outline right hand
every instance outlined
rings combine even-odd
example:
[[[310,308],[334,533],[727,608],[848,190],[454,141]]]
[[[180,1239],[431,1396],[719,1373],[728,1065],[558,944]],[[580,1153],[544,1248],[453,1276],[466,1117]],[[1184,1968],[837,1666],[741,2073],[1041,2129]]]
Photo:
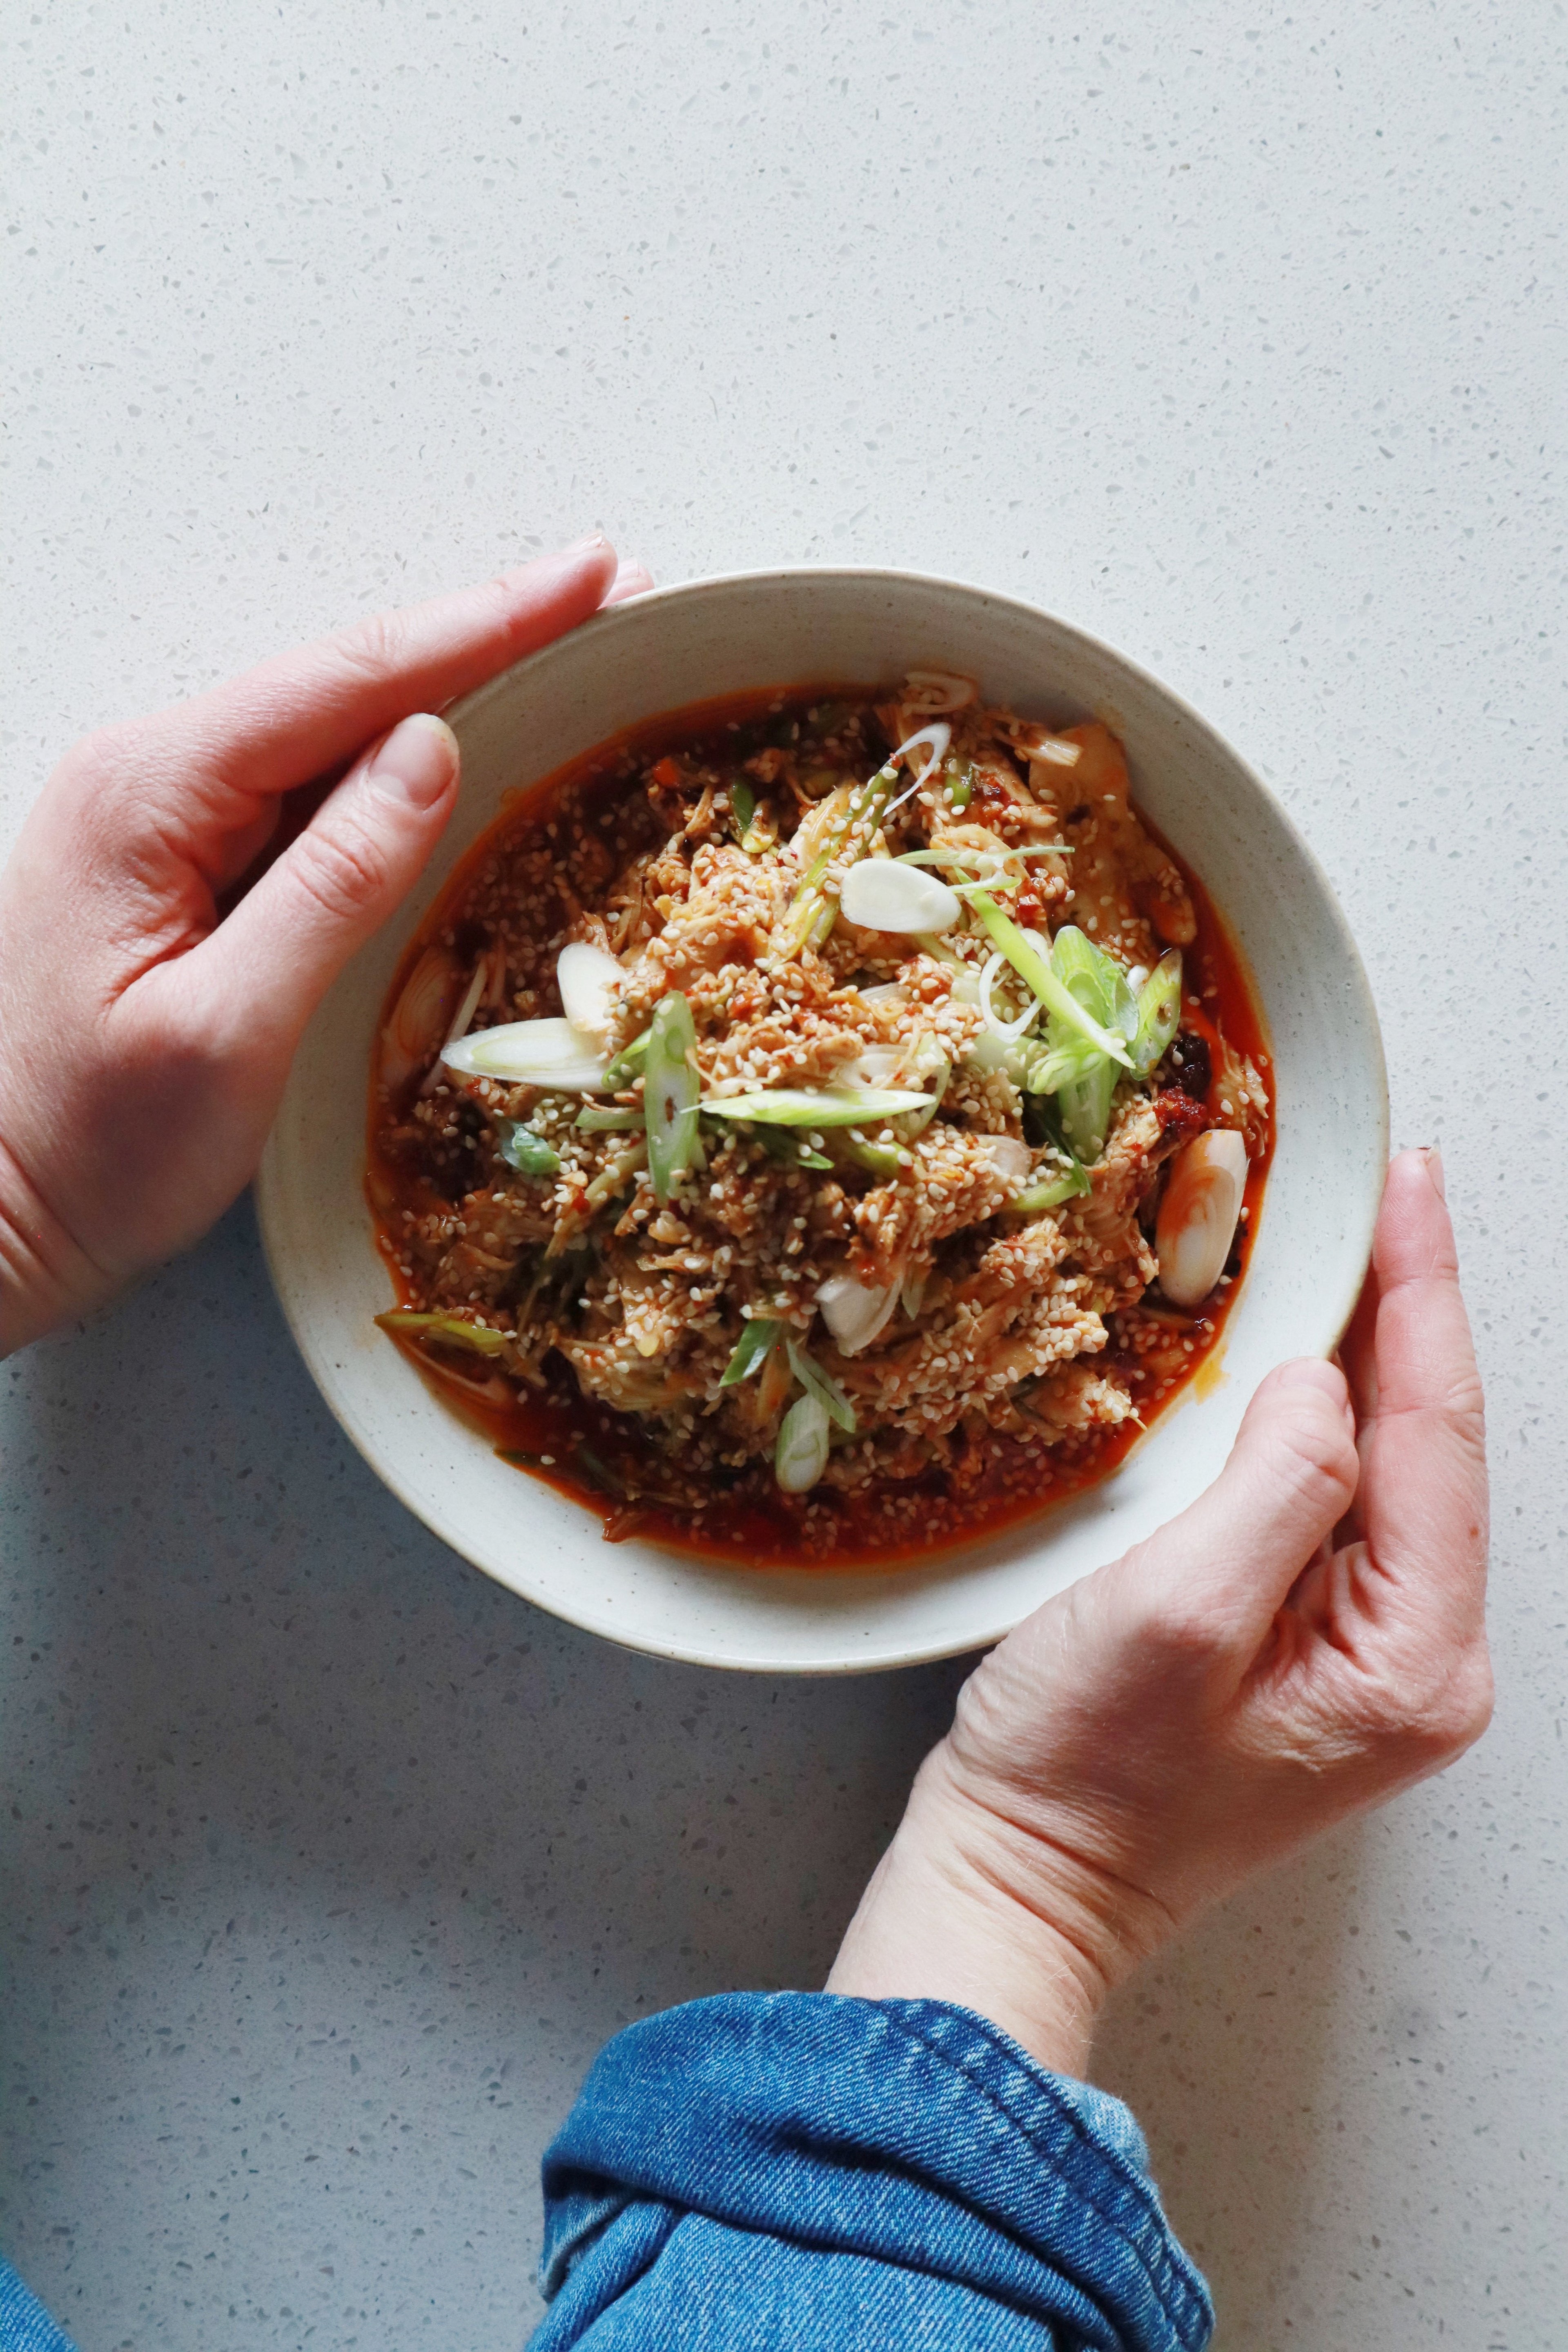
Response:
[[[953,1729],[922,1767],[903,1824],[864,1897],[828,1984],[837,1992],[946,1997],[987,2013],[1049,2065],[1081,2073],[1096,2013],[1108,1990],[1198,1910],[1334,1823],[1445,1767],[1481,1734],[1490,1716],[1491,1685],[1484,1627],[1487,1497],[1482,1402],[1436,1153],[1405,1152],[1390,1167],[1368,1284],[1337,1366],[1304,1359],[1272,1372],[1249,1405],[1226,1469],[1198,1502],[1147,1542],[1047,1604],[989,1655],[962,1692]]]

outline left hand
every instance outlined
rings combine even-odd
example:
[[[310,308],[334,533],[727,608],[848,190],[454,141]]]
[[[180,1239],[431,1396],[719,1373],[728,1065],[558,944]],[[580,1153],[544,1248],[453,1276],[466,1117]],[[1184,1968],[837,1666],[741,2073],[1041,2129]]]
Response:
[[[88,736],[66,755],[28,818],[0,884],[0,1357],[84,1311],[205,1232],[253,1174],[300,1034],[336,974],[399,903],[426,862],[456,801],[458,742],[435,711],[613,601],[652,584],[598,536],[480,585],[393,614],[279,657],[186,704]],[[216,902],[268,843],[284,793],[353,762],[304,831],[222,920]]]

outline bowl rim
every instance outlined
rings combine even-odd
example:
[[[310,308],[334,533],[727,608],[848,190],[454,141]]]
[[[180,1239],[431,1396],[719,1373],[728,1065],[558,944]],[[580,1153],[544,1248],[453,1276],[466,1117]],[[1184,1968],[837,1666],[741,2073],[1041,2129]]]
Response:
[[[1377,1150],[1373,1164],[1385,1170],[1389,1155],[1390,1109],[1386,1057],[1373,990],[1354,937],[1325,867],[1279,795],[1256,768],[1182,693],[1110,641],[1026,599],[956,576],[900,567],[806,562],[701,575],[659,586],[595,613],[564,635],[533,650],[444,708],[442,715],[454,726],[509,689],[519,672],[588,635],[615,631],[653,605],[713,597],[740,588],[781,583],[837,580],[872,590],[879,583],[976,596],[1028,622],[1042,622],[1142,682],[1236,766],[1264,802],[1318,888],[1368,1043]],[[816,1677],[891,1671],[988,1648],[1012,1630],[1013,1620],[953,1640],[943,1636],[833,1661],[706,1647],[698,1642],[661,1640],[652,1632],[629,1640],[597,1607],[574,1610],[498,1576],[493,1579],[537,1608],[621,1648],[678,1663],[721,1670]],[[412,1487],[390,1450],[351,1419],[321,1354],[290,1312],[274,1139],[269,1136],[256,1181],[258,1223],[268,1276],[291,1335],[331,1413],[361,1455],[406,1509],[460,1558],[488,1576],[495,1574],[449,1524],[441,1501]],[[1334,1303],[1322,1355],[1331,1357],[1357,1304],[1370,1255],[1377,1200],[1363,1204],[1367,1248],[1349,1292]],[[691,1563],[714,1575],[756,1577],[761,1571],[706,1560]],[[941,1573],[943,1554],[911,1561],[908,1573]],[[854,1577],[900,1573],[872,1569],[834,1574],[839,1591]]]

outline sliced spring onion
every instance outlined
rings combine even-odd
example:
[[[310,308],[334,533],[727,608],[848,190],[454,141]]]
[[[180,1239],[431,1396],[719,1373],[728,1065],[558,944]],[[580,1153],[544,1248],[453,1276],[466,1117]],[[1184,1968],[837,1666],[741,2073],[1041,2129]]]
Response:
[[[947,773],[946,794],[950,807],[956,811],[963,811],[970,805],[973,794],[973,768],[970,761],[963,761],[950,764]]]
[[[777,1342],[785,1327],[782,1321],[759,1318],[747,1321],[720,1381],[721,1388],[730,1388],[745,1381],[759,1370]]]
[[[1111,1034],[1131,1043],[1138,1029],[1138,1007],[1121,967],[1077,927],[1067,926],[1058,934],[1052,955],[1052,971],[1079,1005]],[[1104,1146],[1118,1073],[1110,1060],[1091,1055],[1082,1058],[1078,1068],[1067,1064],[1055,1089],[1063,1139],[1077,1160],[1087,1166],[1097,1160]],[[1075,1055],[1081,1041],[1054,1017],[1047,1028],[1047,1046]]]
[[[564,1014],[573,1026],[596,1041],[602,1040],[614,1016],[616,1000],[626,975],[615,957],[589,941],[574,941],[563,948],[557,960],[556,979]]]
[[[730,800],[738,835],[744,846],[744,837],[754,819],[756,808],[756,795],[750,783],[742,779],[736,779],[730,786]]]
[[[498,1120],[496,1129],[498,1154],[506,1164],[525,1176],[539,1177],[552,1175],[558,1171],[561,1164],[559,1156],[550,1144],[525,1124],[509,1120]]]
[[[916,1261],[905,1274],[900,1287],[900,1302],[905,1315],[911,1322],[919,1317],[931,1271],[930,1264]]]
[[[617,1154],[589,1183],[582,1197],[585,1206],[595,1209],[618,1193],[643,1166],[647,1156],[646,1141],[640,1138]]]
[[[1041,736],[1019,746],[1028,759],[1069,768],[1077,765],[1082,755],[1082,747],[1056,737]]]
[[[779,1433],[775,1453],[775,1481],[781,1490],[787,1493],[806,1492],[816,1484],[826,1467],[829,1450],[829,1416],[824,1405],[812,1394],[802,1395],[784,1415]]]
[[[1138,1005],[1122,966],[1104,951],[1079,928],[1068,925],[1057,933],[1052,949],[1051,968],[1083,1008],[1100,1019],[1110,1034],[1131,1044],[1138,1029]]]
[[[453,1315],[402,1309],[384,1312],[374,1318],[379,1328],[393,1333],[431,1337],[486,1357],[500,1355],[507,1343],[505,1335],[488,1327],[478,1325]]]
[[[647,1029],[623,1047],[605,1072],[604,1091],[618,1092],[626,1087],[644,1066],[651,1036],[651,1029]]]
[[[975,698],[978,689],[975,680],[962,675],[925,669],[912,669],[906,673],[905,688],[899,698],[904,708],[932,715],[941,712],[952,712],[969,706]]]
[[[646,1063],[644,1104],[649,1171],[657,1201],[667,1202],[675,1185],[691,1164],[698,1143],[698,1106],[701,1083],[695,1066],[695,1032],[689,1005],[683,992],[672,990],[661,999],[654,1013]]]
[[[1068,1080],[1058,1088],[1056,1097],[1064,1139],[1078,1160],[1089,1165],[1098,1160],[1103,1149],[1109,1126],[1117,1076],[1115,1066],[1102,1057],[1097,1058],[1082,1076]]]
[[[1137,992],[1138,1024],[1132,1045],[1132,1064],[1139,1075],[1146,1075],[1164,1057],[1180,1024],[1183,965],[1180,950],[1172,949],[1163,957]]]
[[[931,1097],[901,1088],[780,1089],[703,1098],[701,1108],[704,1116],[779,1126],[796,1126],[821,1129],[849,1127],[923,1108]]]
[[[925,762],[897,799],[889,803],[884,814],[889,814],[920,791],[945,757],[951,743],[952,729],[944,721],[937,720],[918,730],[904,740],[889,756],[884,774],[920,746],[926,746],[929,755]]]
[[[902,1143],[911,1142],[930,1126],[944,1096],[952,1075],[950,1060],[934,1034],[923,1032],[906,1055],[899,1076],[927,1090],[927,1103],[923,1108],[900,1117],[895,1123],[895,1132]]]
[[[885,1328],[898,1301],[899,1284],[871,1287],[847,1275],[834,1276],[820,1285],[816,1300],[841,1354],[852,1357],[870,1344]]]
[[[1016,1043],[1031,1025],[1042,1009],[1039,999],[1032,997],[1025,1012],[1012,1022],[1005,1022],[995,1013],[992,1001],[992,990],[995,977],[1007,960],[998,949],[986,961],[980,977],[980,1002],[988,1034],[1006,1044]]]
[[[1028,1187],[1007,1204],[1008,1213],[1025,1216],[1039,1213],[1091,1191],[1089,1173],[1075,1160],[1068,1171]]]
[[[644,1112],[633,1106],[585,1106],[574,1122],[575,1129],[586,1132],[630,1131],[645,1128]]]
[[[839,900],[840,912],[847,921],[864,928],[897,934],[943,933],[954,927],[963,912],[960,899],[943,881],[902,862],[886,858],[864,858],[844,877]]]
[[[1124,1041],[1109,1032],[1087,1012],[1027,937],[985,892],[976,892],[970,901],[986,931],[1035,995],[1038,996],[1052,1013],[1088,1040],[1099,1051],[1123,1066],[1131,1066]]]
[[[786,1342],[786,1350],[791,1369],[809,1397],[814,1398],[832,1420],[847,1433],[854,1434],[857,1425],[855,1412],[842,1390],[792,1337]]]
[[[459,1073],[492,1078],[507,1084],[526,1084],[558,1091],[604,1091],[607,1074],[604,1061],[592,1040],[563,1018],[545,1018],[505,1024],[474,1033],[443,1048],[442,1061]]]
[[[891,1181],[897,1177],[900,1166],[899,1144],[868,1141],[858,1134],[842,1134],[837,1140],[837,1147],[845,1158],[881,1181]]]
[[[820,1171],[832,1169],[834,1162],[825,1155],[803,1144],[798,1150],[797,1162],[800,1166]]]
[[[864,857],[881,824],[896,778],[895,755],[868,781],[844,788],[841,804],[823,813],[821,843],[798,885],[784,920],[778,960],[787,961],[805,947],[822,945],[832,929],[838,904],[823,887],[830,868],[839,861],[852,865]]]

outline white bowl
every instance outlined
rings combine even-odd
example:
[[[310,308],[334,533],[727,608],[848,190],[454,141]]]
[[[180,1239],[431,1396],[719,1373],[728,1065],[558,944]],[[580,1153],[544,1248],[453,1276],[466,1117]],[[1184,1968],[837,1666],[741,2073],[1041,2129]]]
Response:
[[[1180,1511],[1218,1472],[1256,1384],[1282,1358],[1331,1352],[1350,1315],[1366,1265],[1387,1156],[1386,1083],[1375,1010],[1355,947],[1322,871],[1267,787],[1200,717],[1138,666],[1065,623],[1015,600],[943,579],[874,569],[789,569],[697,582],[619,605],[492,681],[450,714],[464,752],[460,802],[439,851],[399,917],[347,969],[311,1024],[295,1063],[258,1182],[262,1232],[281,1307],[326,1401],[363,1454],[409,1508],[468,1560],[541,1607],[624,1644],[672,1658],[742,1669],[821,1673],[896,1666],[989,1644],[1039,1603]],[[1173,1404],[1108,1481],[1033,1522],[906,1570],[763,1571],[718,1567],[642,1539],[607,1544],[589,1512],[497,1459],[489,1441],[447,1407],[372,1321],[392,1300],[363,1191],[369,1059],[382,1004],[405,941],[506,793],[536,781],[637,719],[720,695],[771,685],[896,678],[913,665],[974,674],[984,698],[1068,721],[1102,717],[1124,740],[1138,803],[1197,873],[1238,939],[1259,994],[1275,1058],[1278,1141],[1248,1273],[1226,1327],[1220,1380]]]

